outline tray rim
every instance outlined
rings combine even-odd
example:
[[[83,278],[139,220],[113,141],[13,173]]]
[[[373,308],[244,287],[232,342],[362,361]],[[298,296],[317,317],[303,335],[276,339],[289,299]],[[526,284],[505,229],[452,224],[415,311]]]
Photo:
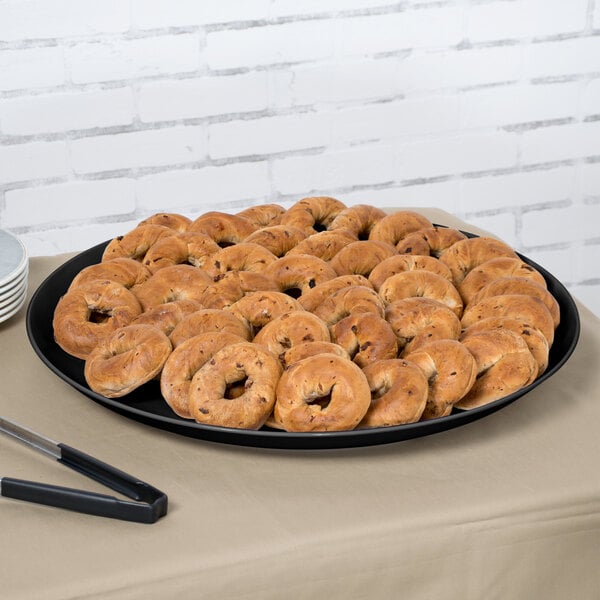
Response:
[[[89,255],[100,252],[111,240],[107,240],[74,255],[46,276],[33,293],[27,307],[26,318],[26,329],[28,340],[39,359],[56,375],[87,398],[117,413],[155,428],[202,440],[227,444],[252,447],[297,450],[320,450],[370,446],[397,442],[434,434],[467,424],[489,415],[511,404],[547,380],[563,367],[573,353],[579,340],[581,327],[578,309],[574,300],[564,285],[543,267],[518,252],[519,258],[540,272],[546,280],[559,290],[573,319],[570,330],[572,334],[564,354],[535,381],[514,393],[479,407],[467,410],[458,410],[447,416],[403,425],[333,432],[288,432],[266,428],[251,430],[228,428],[202,424],[173,415],[167,416],[142,410],[126,403],[123,399],[110,399],[97,394],[62,371],[44,352],[39,343],[38,335],[33,325],[33,315],[47,287],[62,273]],[[55,350],[82,365],[83,361],[68,355],[53,341]],[[462,233],[470,237],[481,237],[461,229]],[[561,316],[565,307],[561,304]]]

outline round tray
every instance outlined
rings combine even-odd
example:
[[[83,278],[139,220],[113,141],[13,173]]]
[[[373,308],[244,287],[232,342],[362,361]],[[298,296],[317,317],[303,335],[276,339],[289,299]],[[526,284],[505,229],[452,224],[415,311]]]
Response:
[[[57,375],[87,397],[124,416],[157,428],[208,441],[255,447],[290,449],[324,449],[357,447],[397,442],[445,431],[480,419],[508,405],[529,392],[556,373],[565,363],[573,352],[579,339],[580,327],[579,315],[574,301],[564,286],[546,270],[524,256],[518,256],[543,274],[549,290],[560,304],[561,321],[555,333],[555,340],[550,352],[548,368],[540,378],[517,392],[483,406],[465,411],[456,410],[449,416],[397,426],[336,432],[293,433],[265,428],[256,431],[210,426],[183,419],[174,414],[161,396],[158,381],[149,382],[122,398],[110,399],[93,392],[87,385],[83,374],[84,362],[65,353],[54,341],[52,322],[55,307],[59,299],[66,291],[75,275],[86,266],[100,262],[107,241],[77,255],[58,268],[45,279],[33,295],[27,309],[26,326],[30,343],[42,361]],[[469,238],[475,235],[464,232]]]

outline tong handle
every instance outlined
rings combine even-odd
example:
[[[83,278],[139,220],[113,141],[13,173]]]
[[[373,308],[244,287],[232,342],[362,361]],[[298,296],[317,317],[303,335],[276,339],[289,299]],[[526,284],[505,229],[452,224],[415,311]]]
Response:
[[[2,496],[70,510],[82,513],[142,523],[154,523],[159,517],[158,511],[151,505],[120,500],[112,496],[65,487],[7,477],[3,477],[1,482],[2,488]]]

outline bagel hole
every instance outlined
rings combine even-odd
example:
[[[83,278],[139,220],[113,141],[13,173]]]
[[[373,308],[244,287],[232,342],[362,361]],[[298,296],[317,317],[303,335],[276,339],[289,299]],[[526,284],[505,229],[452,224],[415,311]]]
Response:
[[[284,290],[283,291],[285,294],[295,299],[297,299],[302,295],[302,291],[300,288],[296,287],[292,287]]]
[[[107,312],[100,311],[96,310],[91,310],[89,316],[88,321],[92,323],[99,324],[106,323],[112,316]]]
[[[245,375],[242,379],[235,381],[230,382],[226,384],[224,396],[225,400],[232,400],[238,398],[243,395],[246,390],[246,386],[248,382],[248,379]]]
[[[316,232],[322,232],[327,230],[327,226],[323,223],[319,221],[316,221],[313,226],[313,230],[314,228]]]
[[[236,243],[228,240],[219,240],[217,243],[217,244],[220,248],[224,248],[228,247],[236,245],[234,244]]]
[[[326,409],[329,405],[331,401],[331,393],[321,396],[307,399],[306,403],[309,405],[318,405],[322,410]]]

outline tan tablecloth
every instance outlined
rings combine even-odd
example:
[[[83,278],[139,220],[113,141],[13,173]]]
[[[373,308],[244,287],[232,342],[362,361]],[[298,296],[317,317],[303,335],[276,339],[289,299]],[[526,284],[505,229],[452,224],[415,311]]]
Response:
[[[181,600],[205,598],[252,599],[285,598],[444,599],[600,599],[600,321],[581,305],[582,334],[574,355],[558,373],[528,395],[489,417],[444,433],[382,446],[330,451],[284,451],[245,448],[200,441],[157,430],[115,414],[70,388],[44,366],[27,342],[23,310],[18,317],[0,325],[0,373],[4,384],[0,399],[0,414],[61,442],[74,446],[166,490],[170,500],[169,514],[154,525],[142,525],[91,516],[0,498],[0,596],[9,600],[177,598]],[[102,487],[2,435],[0,474],[107,492]],[[67,257],[31,259],[31,290]],[[467,227],[445,213],[433,210],[422,211],[438,223]]]

